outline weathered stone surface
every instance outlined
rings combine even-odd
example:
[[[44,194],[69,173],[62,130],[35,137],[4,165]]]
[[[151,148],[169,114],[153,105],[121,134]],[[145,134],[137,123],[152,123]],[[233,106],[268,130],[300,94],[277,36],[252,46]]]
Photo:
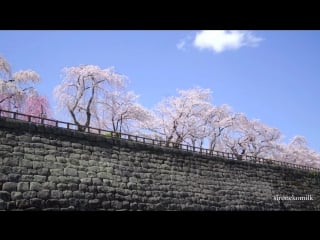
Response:
[[[44,155],[44,160],[47,161],[54,161],[52,162],[56,161],[56,157],[53,155],[46,155],[45,157]]]
[[[21,200],[17,200],[16,203],[18,209],[25,209],[29,207],[30,205],[30,201],[26,199],[19,199]]]
[[[21,174],[11,173],[12,174],[8,174],[8,181],[15,182],[19,182],[21,179]]]
[[[0,199],[6,202],[10,200],[11,198],[10,193],[6,191],[0,191]]]
[[[88,191],[88,187],[87,184],[81,184],[83,183],[79,184],[79,189],[80,191],[84,191],[84,192]]]
[[[92,178],[82,178],[84,179],[80,179],[81,183],[88,184],[92,184]]]
[[[23,198],[23,196],[21,192],[11,192],[11,199],[14,200],[18,200]]]
[[[45,168],[41,168],[41,169],[39,172],[38,170],[38,174],[46,176],[49,174],[49,168],[43,167]]]
[[[33,181],[37,182],[42,183],[46,182],[47,177],[45,176],[38,175],[34,175],[33,180]]]
[[[85,178],[87,178],[87,173],[84,171],[78,171],[78,175],[80,179]]]
[[[101,185],[102,184],[102,180],[99,178],[92,178],[92,184],[95,185]]]
[[[37,192],[35,191],[27,191],[22,193],[24,199],[29,199],[37,197]]]
[[[67,190],[68,189],[68,185],[64,183],[60,183],[58,184],[57,185],[57,189],[63,191],[63,190]]]
[[[17,191],[17,183],[13,182],[7,182],[3,184],[2,189],[4,191],[12,192],[13,191]]]
[[[83,191],[73,191],[73,197],[78,199],[86,197],[85,196],[85,195]]]
[[[35,161],[33,161],[33,169],[39,169],[43,167],[43,162]]]
[[[74,191],[78,190],[79,187],[78,184],[72,183],[68,183],[68,189],[72,191]]]
[[[0,144],[0,151],[12,152],[13,148],[11,146],[5,145]]]
[[[59,190],[51,190],[51,198],[58,199],[62,198],[63,195],[61,191]]]
[[[50,172],[52,176],[62,176],[63,174],[63,170],[61,169],[50,169]]]
[[[28,191],[29,189],[29,182],[21,182],[17,184],[17,190],[20,192]]]
[[[61,182],[59,178],[60,176],[59,177],[55,176],[49,176],[48,179],[48,181],[53,183],[57,183]]]
[[[25,182],[29,182],[33,181],[33,175],[22,175],[21,177],[21,181]]]
[[[44,190],[45,189],[52,190],[56,189],[56,183],[52,182],[45,182],[42,184]]]
[[[31,160],[23,159],[22,158],[20,165],[20,166],[28,168],[33,168],[33,162]]]
[[[4,200],[0,199],[0,210],[5,210],[6,208],[6,202]]]
[[[2,164],[8,166],[14,167],[19,165],[19,159],[15,157],[6,157],[8,158],[3,158],[2,160]]]
[[[7,174],[0,173],[0,182],[5,182],[9,180],[7,179],[9,179]]]
[[[31,182],[30,185],[30,190],[37,191],[41,191],[43,188],[42,184],[37,182]]]
[[[67,190],[63,191],[63,193],[64,197],[68,199],[73,197],[73,192],[69,190]]]
[[[42,190],[38,192],[37,195],[38,198],[43,199],[45,200],[49,198],[50,194],[50,190]]]
[[[65,168],[64,171],[64,175],[71,176],[77,176],[78,175],[78,171],[76,169],[72,168]]]
[[[46,204],[47,208],[57,208],[57,210],[60,206],[59,201],[58,199],[50,199],[46,201]],[[53,210],[55,209],[51,209]]]
[[[107,179],[112,177],[113,176],[106,172],[100,172],[96,174],[98,175],[97,176],[98,178]]]
[[[44,210],[48,211],[93,210],[184,210],[210,211],[221,210],[228,211],[251,210],[320,210],[320,174],[302,170],[272,165],[272,163],[261,164],[250,162],[226,160],[222,158],[202,156],[196,153],[183,152],[178,149],[164,148],[132,142],[61,129],[34,125],[0,118],[0,191],[0,210]],[[276,195],[300,196],[311,194],[314,201],[287,201],[281,204],[272,197]]]
[[[32,198],[34,199],[30,199],[30,206],[33,207],[38,208],[36,209],[41,210],[41,208],[42,208],[44,204],[44,200],[42,200],[38,198]]]
[[[75,207],[74,206],[70,206],[66,208],[60,208],[61,211],[75,211]]]

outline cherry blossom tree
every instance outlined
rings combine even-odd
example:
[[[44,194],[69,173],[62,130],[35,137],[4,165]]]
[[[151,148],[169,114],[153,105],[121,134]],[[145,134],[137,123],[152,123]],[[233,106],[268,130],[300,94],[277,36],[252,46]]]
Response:
[[[149,117],[148,110],[143,107],[137,103],[138,96],[132,91],[127,92],[125,88],[115,89],[107,94],[107,97],[100,102],[101,106],[95,117],[97,124],[100,128],[107,129],[120,133],[124,132],[129,133],[134,131],[138,131],[138,126],[139,122],[147,121]]]
[[[320,167],[320,154],[309,148],[306,139],[302,136],[294,136],[290,141],[288,144],[283,144],[285,143],[278,144],[274,150],[272,157],[273,159],[288,162],[297,164],[315,167]]]
[[[127,77],[115,72],[114,68],[101,69],[100,67],[92,65],[82,65],[75,67],[63,68],[64,77],[63,81],[54,90],[54,95],[59,104],[59,109],[68,111],[73,121],[78,127],[78,129],[83,131],[90,126],[108,129],[118,132],[129,131],[136,121],[141,121],[146,119],[147,111],[141,105],[136,102],[138,96],[133,93],[126,90],[127,84]]]
[[[143,126],[153,133],[155,137],[166,141],[168,145],[173,142],[175,146],[177,146],[182,143],[188,143],[188,140],[195,141],[201,134],[198,130],[206,126],[203,117],[211,107],[210,101],[211,95],[211,91],[208,89],[202,89],[199,87],[187,90],[178,90],[178,96],[165,98],[158,104],[152,112],[152,120]]]
[[[34,84],[40,82],[40,77],[35,71],[31,70],[17,71],[19,72],[12,73],[11,67],[9,63],[4,58],[0,56],[0,109],[11,111],[26,113],[30,113],[30,111],[26,111],[25,107],[30,98],[34,98],[34,96],[39,96],[35,88],[34,89]],[[43,107],[48,113],[49,109],[48,100],[43,97],[41,97],[40,101],[34,103],[33,107],[37,109],[37,106],[43,102]],[[37,115],[40,113],[35,111],[33,112]]]
[[[207,134],[206,137],[208,140],[209,144],[208,148],[212,151],[221,151],[223,148],[223,142],[221,141],[221,137],[222,133],[232,126],[232,122],[233,120],[231,110],[231,106],[225,104],[221,106],[213,106],[212,110],[208,112],[205,119],[206,119]]]
[[[67,110],[73,121],[78,127],[78,129],[84,131],[91,124],[92,116],[98,115],[98,111],[104,99],[108,97],[112,88],[116,86],[120,89],[124,84],[126,77],[115,72],[113,68],[103,69],[94,65],[82,65],[75,67],[67,67],[63,69],[64,80],[54,89],[54,96],[58,103],[59,110]]]
[[[32,95],[27,97],[23,108],[23,112],[28,115],[39,116],[37,117],[46,118],[51,118],[52,116],[50,108],[50,105],[47,97],[36,94],[34,94]],[[37,122],[41,122],[43,120],[36,118],[33,119],[33,121]]]
[[[241,160],[241,155],[247,154],[256,157],[264,157],[269,156],[269,152],[273,149],[280,139],[281,137],[280,131],[274,128],[271,128],[263,124],[257,120],[250,120],[243,114],[235,114],[232,120],[232,127],[227,130],[222,136],[222,140],[225,145],[225,151],[231,152]]]

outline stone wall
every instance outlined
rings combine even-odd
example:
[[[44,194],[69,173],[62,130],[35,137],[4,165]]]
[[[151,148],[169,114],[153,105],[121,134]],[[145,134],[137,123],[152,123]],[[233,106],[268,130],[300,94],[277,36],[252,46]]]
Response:
[[[196,153],[184,152],[177,149],[167,148],[79,132],[65,129],[33,124],[11,119],[0,118],[0,210],[160,210],[320,210],[320,177],[317,173],[299,169],[294,169],[268,164],[259,164],[202,156]],[[277,196],[303,196],[310,195],[313,200],[305,201],[278,201],[273,198]]]

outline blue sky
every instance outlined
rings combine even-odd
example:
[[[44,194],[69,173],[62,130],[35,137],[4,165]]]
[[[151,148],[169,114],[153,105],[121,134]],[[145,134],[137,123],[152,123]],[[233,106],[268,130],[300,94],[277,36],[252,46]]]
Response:
[[[277,128],[286,136],[286,142],[295,135],[305,136],[311,148],[320,152],[320,138],[319,134],[320,112],[318,108],[320,84],[320,31],[279,31],[221,32],[217,33],[198,31],[89,31],[41,31],[0,31],[0,54],[11,64],[13,71],[32,69],[40,74],[42,81],[37,87],[40,93],[48,96],[52,107],[56,106],[52,94],[52,90],[61,80],[61,68],[68,66],[76,66],[80,64],[91,64],[98,65],[102,68],[114,66],[116,71],[127,76],[131,82],[129,88],[140,95],[139,102],[146,107],[151,108],[164,97],[176,94],[176,89],[186,89],[198,86],[205,88],[210,88],[213,92],[213,103],[217,105],[228,104],[237,112],[243,112],[250,118],[257,118],[267,125]],[[63,116],[55,115],[56,119],[63,120]]]

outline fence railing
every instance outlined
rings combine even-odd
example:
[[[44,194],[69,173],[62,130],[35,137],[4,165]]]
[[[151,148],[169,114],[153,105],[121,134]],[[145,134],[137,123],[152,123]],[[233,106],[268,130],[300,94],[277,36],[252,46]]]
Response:
[[[319,168],[291,163],[268,159],[258,157],[254,156],[248,155],[235,154],[226,152],[221,152],[199,147],[195,147],[190,145],[182,144],[177,144],[172,142],[133,135],[105,130],[88,126],[89,127],[80,126],[81,130],[79,130],[79,126],[73,123],[55,120],[32,115],[29,115],[21,113],[3,110],[0,110],[0,117],[3,117],[44,125],[84,132],[92,134],[103,135],[106,137],[121,139],[138,142],[142,143],[177,149],[188,152],[192,152],[207,156],[218,157],[230,160],[238,160],[263,164],[271,164],[293,168],[301,169],[320,172]]]

